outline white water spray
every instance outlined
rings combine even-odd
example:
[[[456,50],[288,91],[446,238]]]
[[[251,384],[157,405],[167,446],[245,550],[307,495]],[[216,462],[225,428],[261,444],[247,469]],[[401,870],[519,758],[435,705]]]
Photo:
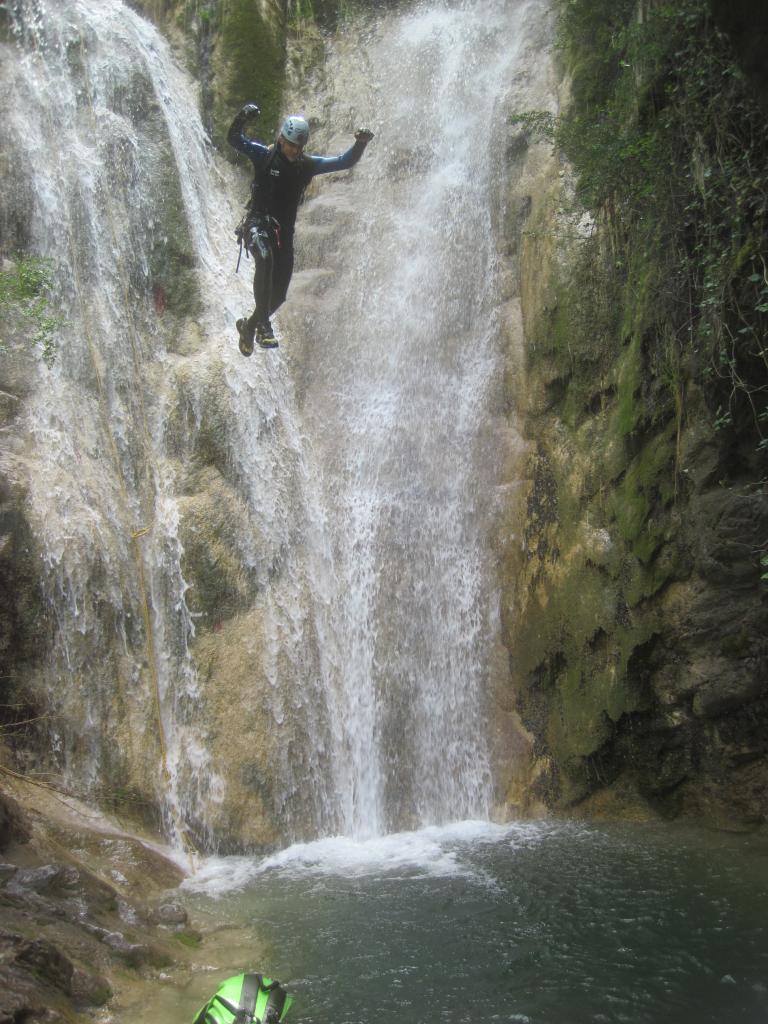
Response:
[[[335,770],[344,832],[367,837],[392,829],[490,815],[492,800],[487,711],[491,651],[499,640],[498,593],[490,547],[492,499],[503,455],[494,445],[489,423],[502,407],[498,212],[504,187],[506,120],[512,103],[523,103],[532,59],[541,47],[546,8],[542,2],[483,2],[418,5],[404,14],[384,16],[343,39],[331,54],[326,73],[336,92],[325,105],[336,131],[370,119],[379,132],[352,179],[343,188],[329,181],[303,215],[309,227],[303,262],[317,265],[308,277],[302,313],[313,331],[305,412],[323,469],[340,589],[332,612],[336,647],[329,686],[336,707]]]
[[[36,392],[28,402],[22,436],[33,457],[12,467],[28,488],[28,517],[44,557],[44,587],[55,623],[51,659],[34,682],[52,709],[51,746],[68,783],[101,799],[156,790],[172,837],[189,824],[204,838],[211,808],[226,794],[226,780],[211,772],[205,696],[191,647],[196,625],[189,609],[180,532],[181,507],[194,484],[187,479],[203,434],[216,449],[216,481],[224,480],[244,510],[228,541],[253,589],[266,593],[278,564],[288,584],[273,589],[260,612],[268,647],[284,646],[282,676],[272,679],[274,724],[283,720],[288,686],[314,656],[303,639],[307,604],[298,538],[313,535],[303,511],[313,506],[303,492],[310,485],[287,370],[279,360],[244,363],[235,346],[233,323],[250,301],[247,274],[235,279],[233,231],[242,203],[226,165],[216,159],[198,115],[196,90],[155,28],[119,0],[18,0],[11,14],[16,46],[6,46],[3,64],[4,122],[10,127],[3,151],[15,175],[8,192],[25,216],[25,247],[53,262],[64,326],[53,371],[40,367]],[[319,782],[304,785],[303,812],[316,824]],[[287,767],[274,799],[283,805],[300,786]],[[303,700],[298,716],[312,723],[319,713]],[[246,709],[251,680],[238,679]]]
[[[210,846],[221,828],[237,843],[244,800],[258,800],[274,837],[293,839],[342,832],[355,838],[490,814],[492,785],[486,714],[490,651],[498,641],[498,592],[488,543],[499,460],[487,425],[501,405],[496,210],[502,200],[504,117],[513,93],[519,107],[545,9],[543,0],[426,5],[350,28],[328,55],[329,94],[317,97],[336,136],[321,151],[345,149],[357,119],[371,120],[379,135],[355,171],[321,180],[299,219],[299,273],[277,326],[285,332],[279,352],[241,359],[232,325],[250,304],[250,266],[235,279],[232,229],[240,215],[243,187],[207,142],[197,110],[197,92],[156,30],[119,0],[16,0],[12,18],[17,43],[3,44],[2,89],[8,192],[25,217],[24,244],[54,262],[65,326],[54,371],[40,366],[11,467],[28,489],[28,519],[43,555],[43,579],[55,626],[50,659],[33,680],[53,710],[51,737],[57,764],[79,788],[102,800],[115,788],[157,795],[172,838],[190,828]],[[183,538],[213,518],[216,552],[197,557],[233,565],[221,588],[235,594],[231,606],[195,621]],[[230,722],[260,740],[234,763],[221,722]],[[365,79],[355,71],[364,52],[368,63]]]

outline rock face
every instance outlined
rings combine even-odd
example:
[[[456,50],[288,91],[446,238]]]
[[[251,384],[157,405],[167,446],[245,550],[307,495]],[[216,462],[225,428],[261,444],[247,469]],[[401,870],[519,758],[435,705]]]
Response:
[[[48,257],[64,313],[54,365],[46,366],[33,339],[41,318],[53,312],[40,292],[5,314],[0,349],[0,422],[4,439],[0,462],[0,719],[7,742],[4,764],[66,778],[70,790],[168,833],[187,829],[200,844],[275,845],[277,836],[271,768],[274,747],[253,740],[270,736],[272,689],[267,678],[266,603],[296,603],[294,591],[304,586],[294,560],[299,459],[291,430],[289,399],[256,369],[246,383],[226,365],[220,328],[250,289],[231,273],[237,254],[233,231],[249,186],[212,148],[197,116],[197,91],[178,71],[164,40],[145,20],[120,4],[73,11],[63,5],[41,20],[23,4],[0,14],[4,115],[15,124],[0,146],[0,166],[6,186],[0,203],[4,272],[17,252]],[[266,119],[276,119],[285,48],[283,7],[266,2],[206,6],[193,14],[189,4],[150,2],[130,5],[163,26],[177,53],[204,81],[203,105],[213,138],[219,138],[240,103],[257,95]],[[50,113],[53,96],[59,128],[87,148],[95,180],[81,189],[78,169],[69,183],[38,160],[27,166],[22,149]],[[198,812],[218,783],[217,770],[232,776],[235,805],[214,815],[215,840]],[[210,241],[225,254],[230,297],[200,283],[201,264],[217,263],[219,252],[194,252]],[[242,737],[243,772],[231,768],[229,734]],[[220,302],[210,332],[204,312],[207,298]],[[50,248],[55,223],[69,239]],[[200,691],[207,682],[216,687],[206,709]],[[168,137],[177,129],[185,134],[176,150]],[[22,68],[30,51],[46,57]],[[37,319],[22,314],[40,302]],[[59,85],[45,87],[50,72]]]
[[[145,75],[104,88],[123,132],[106,162],[120,174],[101,183],[98,192],[129,190],[151,163],[159,179],[157,223],[144,239],[149,213],[128,231],[140,257],[118,292],[130,295],[134,333],[106,357],[96,342],[74,377],[83,390],[60,414],[100,425],[71,455],[67,474],[46,480],[51,513],[60,518],[61,563],[45,552],[45,516],[33,516],[30,489],[37,454],[29,423],[32,401],[53,409],[44,441],[65,448],[70,438],[55,417],[64,394],[58,374],[47,377],[18,330],[0,350],[0,701],[17,768],[99,765],[81,776],[93,799],[169,828],[161,807],[168,766],[154,708],[166,681],[153,671],[155,639],[165,641],[174,672],[199,682],[173,701],[173,737],[184,754],[207,750],[205,762],[189,757],[174,780],[179,789],[211,799],[207,821],[190,816],[189,833],[205,848],[258,850],[278,844],[289,804],[296,836],[311,832],[313,798],[302,780],[325,777],[324,751],[307,754],[302,694],[289,695],[295,724],[285,727],[271,679],[286,659],[294,678],[315,678],[319,640],[307,613],[301,559],[308,523],[284,514],[304,504],[299,446],[282,415],[290,397],[283,380],[232,381],[221,358],[208,350],[184,196],[170,159],[160,105]],[[503,576],[504,651],[492,651],[493,755],[503,813],[552,809],[582,813],[687,815],[742,827],[764,822],[767,809],[768,617],[761,559],[768,535],[764,476],[729,471],[744,453],[717,433],[703,383],[688,373],[678,409],[661,402],[662,373],[648,358],[652,331],[626,331],[614,276],[611,225],[583,212],[566,227],[583,238],[597,226],[591,262],[579,270],[556,209],[573,206],[573,180],[549,149],[511,131],[504,154],[507,189],[492,217],[504,265],[501,320],[508,348],[503,387],[525,437],[496,408],[487,441],[509,455],[497,500],[505,509],[491,543]],[[284,80],[299,81],[322,55],[322,42],[313,23],[294,24],[289,47],[286,5],[272,0],[193,5],[166,0],[135,0],[130,6],[159,23],[201,84],[201,104],[209,137],[221,144],[232,111],[247,99],[261,102],[265,136],[277,125]],[[137,963],[154,957],[116,918],[109,894],[75,867],[41,855],[30,870],[0,868],[7,899],[38,914],[45,942],[6,921],[3,962],[32,1002],[7,1007],[12,1018],[34,1002],[40,964],[46,963],[45,999],[98,1001],[103,991],[100,974],[85,977],[83,963],[112,955]],[[25,176],[0,145],[0,170],[9,183],[0,206],[3,238],[16,250],[30,247],[35,205]],[[70,956],[68,943],[47,933],[83,904],[88,956]],[[88,488],[90,469],[113,462],[122,470],[129,500],[114,479]],[[91,499],[129,507],[112,540],[108,516],[91,515]],[[279,791],[273,769],[281,757],[299,766],[286,792]],[[265,622],[273,608],[288,607],[287,628],[268,637]],[[390,151],[392,176],[411,174],[411,153]],[[82,522],[97,551],[90,562],[77,556]],[[68,643],[48,600],[54,590],[69,621]],[[10,805],[0,807],[0,830],[23,829]],[[73,71],[88,48],[76,37],[66,40]],[[64,673],[77,681],[66,703],[54,682]],[[0,10],[0,45],[11,47],[8,12]],[[241,460],[243,437],[260,440],[250,463]],[[174,580],[151,575],[164,558],[173,563]],[[246,174],[228,182],[240,198],[248,191]],[[296,378],[317,372],[309,350]],[[147,161],[131,162],[137,136]],[[80,209],[72,220],[80,232],[89,219]],[[104,368],[111,358],[112,383],[104,389]],[[750,74],[761,75],[748,42]],[[134,378],[120,360],[143,365]],[[522,482],[517,452],[528,450]],[[144,388],[154,396],[149,409],[140,405]],[[329,129],[347,139],[350,124]],[[56,717],[70,722],[64,741]],[[226,776],[228,799],[216,786]]]
[[[548,807],[581,807],[581,812],[643,813],[643,805],[667,816],[684,815],[745,825],[764,822],[767,749],[764,726],[767,704],[766,612],[761,595],[760,566],[754,555],[766,537],[768,510],[764,496],[705,489],[650,527],[661,531],[655,547],[642,557],[621,534],[614,518],[606,515],[601,490],[590,493],[578,475],[579,454],[564,431],[537,435],[531,470],[526,533],[508,625],[510,659],[518,679],[522,719],[536,738],[539,777],[533,787]],[[648,528],[638,531],[636,545],[648,544]],[[571,504],[563,509],[562,491]]]
[[[11,795],[0,795],[0,1020],[5,1024],[21,1020],[73,1021],[75,1013],[88,1013],[108,1002],[119,988],[122,1000],[133,985],[183,959],[184,945],[197,943],[201,937],[189,927],[186,910],[163,895],[165,888],[177,885],[183,876],[181,870],[130,836],[94,830],[73,810],[67,815],[61,802],[51,815],[44,795],[37,796],[19,783],[9,784],[29,810],[23,811]]]
[[[133,0],[131,5],[160,26],[172,42],[201,86],[201,111],[206,128],[215,143],[225,149],[226,130],[234,114],[244,102],[257,100],[262,112],[265,133],[270,134],[278,128],[286,66],[286,41],[289,25],[288,5],[281,0],[235,0],[228,4],[212,3],[200,6],[174,0]],[[310,17],[305,27],[310,31],[314,28]]]
[[[636,238],[611,209],[588,215],[573,202],[573,178],[565,163],[552,163],[549,191],[533,197],[521,258],[527,357],[525,387],[515,392],[524,406],[529,458],[521,545],[506,548],[506,640],[521,716],[532,737],[532,782],[528,793],[550,808],[580,814],[684,816],[736,828],[764,826],[768,809],[768,595],[764,578],[768,515],[763,444],[746,416],[739,430],[720,430],[707,367],[699,366],[693,345],[674,370],[657,354],[666,326],[658,308],[635,330],[645,298],[627,290],[621,256]],[[579,4],[584,18],[599,4]],[[620,186],[612,199],[617,207],[623,199]],[[737,260],[733,280],[745,272]]]
[[[25,382],[29,391],[7,407],[15,457],[3,464],[18,540],[8,547],[8,629],[21,622],[30,635],[8,649],[2,684],[20,727],[12,736],[17,768],[65,773],[67,784],[90,800],[191,839],[203,849],[256,851],[315,834],[334,812],[339,708],[366,702],[326,684],[339,633],[353,645],[359,619],[327,630],[325,615],[337,592],[325,559],[330,549],[301,423],[291,419],[294,388],[323,365],[309,345],[295,383],[284,364],[239,360],[232,336],[221,338],[249,285],[218,257],[236,221],[228,198],[247,195],[247,174],[238,179],[212,149],[196,118],[197,95],[168,57],[168,48],[151,27],[121,4],[103,6],[90,1],[40,21],[15,16],[13,37],[4,38],[7,113],[13,115],[15,90],[35,96],[2,153],[6,165],[19,167],[22,143],[51,116],[45,77],[55,71],[58,122],[88,152],[97,188],[80,189],[76,169],[68,189],[52,169],[46,228],[20,240],[45,249],[54,223],[74,224],[68,242],[90,273],[86,280],[59,265],[72,325],[49,375],[29,353],[30,368],[14,369],[25,352],[23,337],[16,337],[3,371]],[[250,72],[265,73],[261,62],[243,67],[254,35],[264,37],[271,4],[208,5],[193,15],[189,4],[138,2],[131,5],[157,20],[191,67],[206,54],[212,92],[203,96],[206,115],[263,94]],[[348,63],[337,85],[345,104],[324,99],[327,152],[344,150],[356,125],[348,96],[378,89],[347,40]],[[344,229],[366,205],[344,201],[344,176],[328,186],[328,204],[318,203],[303,238],[327,237],[325,219]],[[421,752],[406,696],[393,706],[386,744],[421,784],[427,772],[412,771],[401,737],[412,731],[414,758]],[[36,191],[18,170],[0,206],[3,223],[22,225]],[[391,614],[373,642],[392,659],[407,625],[420,648],[419,623],[402,601],[403,629]],[[477,707],[453,716],[463,751],[463,777],[487,777],[466,724]],[[406,148],[388,154],[382,183],[416,180],[432,168],[412,165]],[[320,40],[315,27],[303,25],[291,47],[291,73],[297,80]],[[516,729],[503,728],[495,756],[504,760]],[[399,540],[400,530],[387,497],[382,520]],[[393,801],[415,801],[390,774]],[[410,428],[400,428],[404,463],[410,459]],[[19,47],[47,57],[37,63],[17,60]],[[431,769],[434,791],[442,793],[447,772]],[[343,419],[339,427],[350,435],[353,467],[360,446]],[[443,480],[436,479],[434,509],[444,507]],[[401,484],[398,456],[391,461],[395,497]],[[458,587],[463,564],[459,556],[449,566]],[[438,720],[425,703],[418,726]],[[437,683],[443,676],[437,659],[426,658]],[[438,654],[452,654],[450,625]],[[463,419],[439,389],[447,415]],[[226,93],[233,80],[243,92],[236,100]],[[399,590],[398,571],[392,570],[391,593]],[[102,135],[109,140],[108,160],[99,146]],[[523,206],[508,226],[519,230]]]

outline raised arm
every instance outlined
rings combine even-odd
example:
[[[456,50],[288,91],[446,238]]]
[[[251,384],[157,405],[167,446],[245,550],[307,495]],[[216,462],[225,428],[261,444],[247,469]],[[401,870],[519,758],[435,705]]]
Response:
[[[236,115],[231,124],[227,136],[228,143],[239,152],[251,158],[257,158],[265,156],[268,151],[268,147],[245,135],[244,128],[247,121],[257,118],[260,114],[260,108],[255,103],[246,103]]]
[[[367,145],[374,136],[370,130],[364,128],[358,130],[355,135],[355,141],[349,149],[339,156],[331,157],[310,156],[306,158],[311,162],[313,175],[322,174],[349,169],[359,161]]]

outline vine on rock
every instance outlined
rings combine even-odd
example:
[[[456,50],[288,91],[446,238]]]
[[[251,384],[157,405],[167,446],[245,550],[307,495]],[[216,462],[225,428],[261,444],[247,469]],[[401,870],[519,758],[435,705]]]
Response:
[[[768,136],[765,110],[740,69],[727,37],[713,23],[706,0],[682,0],[673,4],[643,0],[560,0],[559,45],[572,76],[571,103],[562,117],[534,110],[515,119],[530,132],[550,139],[570,160],[576,175],[576,203],[592,212],[610,240],[612,287],[621,300],[622,345],[636,339],[642,348],[646,390],[666,395],[653,417],[675,416],[680,432],[690,388],[702,394],[711,426],[721,440],[721,476],[726,483],[764,483],[768,450]],[[594,259],[594,241],[585,237],[581,248],[584,260]]]

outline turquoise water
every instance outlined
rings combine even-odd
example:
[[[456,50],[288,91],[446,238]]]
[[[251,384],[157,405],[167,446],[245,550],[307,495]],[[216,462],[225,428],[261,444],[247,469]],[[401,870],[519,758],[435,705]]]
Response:
[[[401,1021],[435,1024],[484,1021],[578,1024],[585,1022],[763,1023],[768,1021],[768,840],[648,826],[590,826],[556,823],[529,823],[505,827],[466,823],[362,842],[336,838],[294,847],[262,862],[229,857],[206,862],[189,886],[192,909],[215,933],[205,942],[209,956],[216,947],[216,928],[224,945],[235,935],[227,968],[222,961],[204,982],[212,989],[223,976],[250,967],[282,979],[296,999],[293,1024],[368,1024]],[[259,962],[249,962],[249,941]]]

